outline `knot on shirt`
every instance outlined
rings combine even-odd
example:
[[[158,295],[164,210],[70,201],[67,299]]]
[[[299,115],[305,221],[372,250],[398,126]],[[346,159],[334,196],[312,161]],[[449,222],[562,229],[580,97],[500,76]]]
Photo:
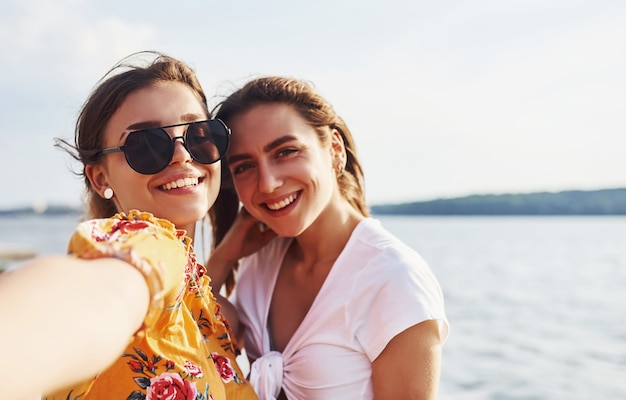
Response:
[[[283,361],[282,354],[276,351],[272,351],[253,361],[251,365],[249,380],[260,399],[267,400],[275,400],[279,394],[282,386],[283,374]]]

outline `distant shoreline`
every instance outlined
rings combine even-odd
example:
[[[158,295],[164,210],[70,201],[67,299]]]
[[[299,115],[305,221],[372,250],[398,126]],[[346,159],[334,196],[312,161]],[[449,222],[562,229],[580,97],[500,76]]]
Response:
[[[554,215],[572,216],[579,215],[626,215],[626,188],[616,188],[614,189],[588,190],[572,190],[557,192],[536,192],[521,194],[497,194],[473,195],[462,197],[437,199],[433,200],[387,204],[377,204],[370,207],[373,214],[384,215],[447,215],[451,216],[474,215],[480,216],[497,215],[509,216]],[[0,217],[46,216],[83,215],[83,210],[81,206],[51,205],[43,207],[40,205],[36,207],[28,206],[14,208],[0,209]]]
[[[76,206],[77,207],[69,206],[50,205],[44,208],[40,206],[35,207],[27,206],[12,208],[0,209],[0,217],[10,217],[35,216],[51,216],[82,215],[83,211],[82,207]]]
[[[572,190],[557,192],[539,192],[522,194],[474,195],[454,198],[406,203],[381,205],[375,205],[370,208],[374,214],[389,215],[444,215],[517,216],[525,216],[558,215],[565,216],[626,215],[626,188],[594,190],[585,191],[581,190]]]

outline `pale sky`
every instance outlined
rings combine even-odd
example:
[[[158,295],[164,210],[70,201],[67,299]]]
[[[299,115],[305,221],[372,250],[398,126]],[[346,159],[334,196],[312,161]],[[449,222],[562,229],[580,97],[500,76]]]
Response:
[[[100,5],[84,0],[3,0],[0,4],[0,140],[1,208],[42,203],[79,205],[83,182],[71,174],[69,156],[53,146],[53,137],[71,138],[78,110],[95,83],[116,61],[137,50],[159,50],[187,62],[195,68],[207,95],[225,94],[251,77],[262,75],[284,75],[310,80],[346,120],[354,135],[366,175],[366,192],[370,204],[393,203],[477,194],[626,187],[626,1],[617,0],[484,0],[462,1],[386,0],[246,1],[100,1]]]

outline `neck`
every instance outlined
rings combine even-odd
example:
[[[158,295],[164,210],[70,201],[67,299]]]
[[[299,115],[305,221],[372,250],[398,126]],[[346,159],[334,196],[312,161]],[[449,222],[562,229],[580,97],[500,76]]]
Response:
[[[311,265],[322,263],[334,262],[343,250],[356,226],[364,217],[355,210],[348,204],[346,208],[325,211],[306,231],[296,237],[293,249],[293,255],[302,260],[304,264]]]
[[[192,225],[188,225],[180,227],[176,226],[178,227],[175,228],[183,230],[186,232],[186,236],[192,239],[193,241],[195,238],[195,224],[190,224]]]

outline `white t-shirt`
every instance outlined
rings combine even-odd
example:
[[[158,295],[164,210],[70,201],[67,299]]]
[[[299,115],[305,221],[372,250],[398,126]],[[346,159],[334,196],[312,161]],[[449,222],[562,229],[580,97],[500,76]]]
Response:
[[[448,326],[441,289],[429,267],[420,255],[384,229],[378,220],[366,217],[356,228],[333,266],[306,316],[281,354],[270,349],[270,337],[267,325],[270,304],[274,287],[281,264],[292,238],[276,238],[257,253],[243,260],[239,269],[235,294],[232,299],[238,309],[241,321],[245,326],[245,346],[248,356],[255,361],[251,367],[251,381],[262,400],[271,399],[283,388],[289,399],[322,399],[326,400],[351,398],[372,399],[371,363],[381,353],[392,338],[408,328],[426,320],[436,320],[440,322],[441,337],[445,340],[448,333]]]

